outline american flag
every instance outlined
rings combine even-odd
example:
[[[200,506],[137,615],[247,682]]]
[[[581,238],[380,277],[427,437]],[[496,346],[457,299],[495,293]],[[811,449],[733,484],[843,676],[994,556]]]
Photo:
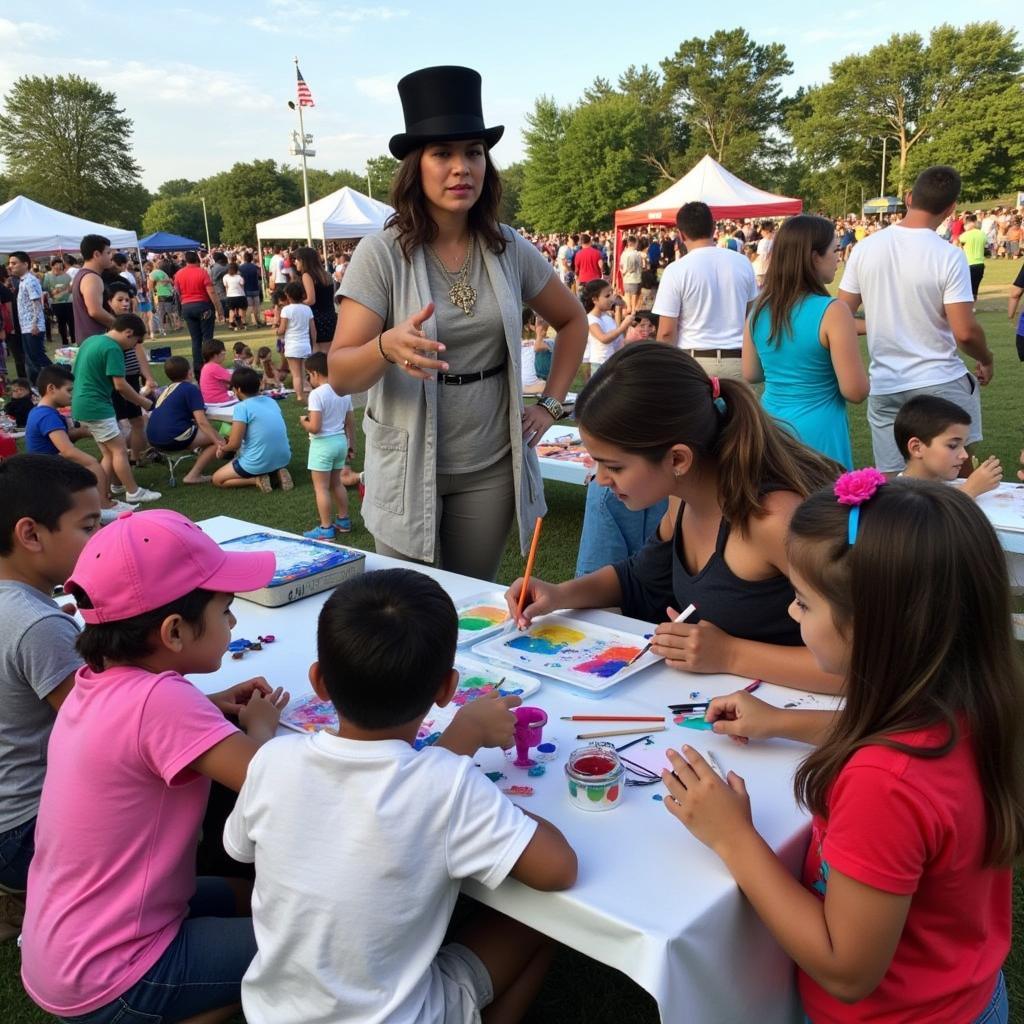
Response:
[[[315,106],[311,92],[298,67],[296,65],[297,77],[297,93],[298,103],[300,107],[311,107]]]

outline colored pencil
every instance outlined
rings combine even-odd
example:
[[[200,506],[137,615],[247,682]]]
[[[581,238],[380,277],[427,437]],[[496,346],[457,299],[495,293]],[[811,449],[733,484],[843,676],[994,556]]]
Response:
[[[641,716],[619,715],[575,715],[573,716],[562,716],[561,721],[598,722],[664,722],[667,716]]]
[[[543,517],[538,517],[536,523],[525,569],[522,587],[518,604],[516,620],[517,625],[524,609],[528,592],[529,584],[533,569],[543,521]]]
[[[618,730],[591,732],[576,735],[577,740],[595,739],[625,735],[633,735],[639,733],[647,734],[655,732],[664,731],[667,727],[664,725],[657,725],[644,728],[631,728]]]
[[[751,693],[755,692],[762,684],[762,680],[758,679],[752,682],[743,689],[747,692]]]
[[[629,667],[650,651],[654,641],[653,636],[644,647],[627,662],[625,667]],[[696,609],[695,605],[691,603],[685,610],[678,615],[675,621],[681,621],[685,622]]]

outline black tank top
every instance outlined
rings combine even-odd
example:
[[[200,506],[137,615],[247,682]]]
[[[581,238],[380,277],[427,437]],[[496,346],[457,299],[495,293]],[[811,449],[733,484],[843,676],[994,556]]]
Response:
[[[314,278],[314,302],[311,308],[316,326],[318,343],[329,343],[333,340],[337,319],[337,314],[334,302],[334,293],[335,287],[332,281],[325,284],[317,282]]]
[[[670,541],[662,541],[655,535],[646,546],[629,559],[613,566],[618,576],[623,597],[622,614],[654,622],[665,621],[668,604],[680,611],[692,603],[698,607],[690,621],[708,620],[733,637],[784,646],[802,646],[798,624],[787,613],[795,593],[789,579],[782,574],[754,582],[736,576],[725,562],[724,552],[731,526],[723,517],[713,553],[706,564],[694,575],[685,566],[681,532],[683,508],[681,504]]]

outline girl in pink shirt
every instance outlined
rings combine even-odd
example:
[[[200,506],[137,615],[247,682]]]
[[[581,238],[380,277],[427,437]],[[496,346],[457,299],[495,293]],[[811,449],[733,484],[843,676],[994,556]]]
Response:
[[[804,1011],[813,1024],[951,1024],[1007,1024],[1008,1006],[1002,966],[1010,946],[1013,866],[1024,850],[1024,682],[1012,630],[1006,563],[992,526],[974,501],[945,484],[906,479],[889,481],[874,467],[843,474],[833,487],[808,497],[792,516],[786,554],[796,595],[791,612],[821,669],[844,677],[845,706],[840,711],[784,710],[784,691],[770,705],[744,692],[712,700],[706,716],[714,731],[746,741],[777,736],[815,745],[796,773],[796,796],[813,814],[810,843],[799,882],[756,832],[744,781],[731,771],[724,781],[695,749],[669,753],[666,808],[720,857],[770,931],[795,962]]]
[[[226,351],[224,343],[216,339],[203,342],[202,351],[204,363],[200,375],[200,390],[206,404],[222,404],[236,401],[230,389],[231,371],[224,366]]]
[[[275,571],[271,553],[226,553],[187,518],[166,509],[125,515],[89,539],[65,588],[75,597],[86,626],[77,643],[85,662],[54,726],[36,830],[36,853],[29,874],[22,944],[22,979],[29,994],[42,1008],[72,1024],[109,1024],[127,1019],[178,1022],[200,1017],[205,1024],[228,1020],[239,1007],[241,979],[257,949],[242,881],[195,877],[196,844],[212,779],[238,791],[257,747],[272,736],[288,695],[255,678],[207,698],[184,675],[216,671],[227,648],[235,621],[230,609],[233,592],[266,586]],[[224,715],[235,715],[246,732],[240,732]]]

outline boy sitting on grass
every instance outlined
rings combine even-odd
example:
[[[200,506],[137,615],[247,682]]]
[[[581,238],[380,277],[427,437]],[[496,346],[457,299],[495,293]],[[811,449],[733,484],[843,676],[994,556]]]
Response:
[[[95,476],[81,464],[51,456],[24,454],[0,462],[0,620],[4,625],[0,633],[0,885],[16,894],[25,891],[29,865],[34,854],[34,829],[46,768],[47,743],[57,712],[72,687],[82,660],[75,647],[79,629],[74,618],[57,606],[50,594],[70,576],[80,552],[100,522],[100,500]],[[18,935],[24,904],[18,895],[0,895],[0,940]]]
[[[136,506],[107,497],[109,482],[102,466],[92,455],[77,448],[75,442],[91,435],[85,428],[70,427],[59,410],[72,404],[74,376],[65,366],[54,364],[41,370],[37,380],[40,397],[39,403],[30,411],[26,427],[25,444],[27,453],[42,455],[58,455],[87,469],[94,477],[99,490],[101,505],[101,523],[110,522],[122,512],[133,510]]]
[[[307,538],[332,541],[336,532],[347,533],[351,531],[347,493],[342,481],[342,471],[355,455],[355,430],[351,398],[336,394],[328,382],[327,357],[324,352],[314,352],[306,361],[306,374],[311,389],[308,402],[308,413],[300,417],[299,423],[309,434],[308,468],[311,473],[320,525],[304,533]],[[332,500],[338,515],[332,521]]]
[[[14,378],[10,383],[10,395],[4,404],[4,412],[14,420],[17,427],[23,430],[26,426],[28,416],[34,406],[34,402],[30,382],[25,378]]]
[[[277,476],[282,491],[292,490],[293,483],[287,468],[291,455],[286,426],[277,402],[260,392],[260,377],[251,367],[232,371],[231,388],[238,401],[233,410],[233,420],[229,437],[216,447],[216,458],[223,459],[229,451],[237,453],[232,462],[219,468],[211,478],[215,486],[224,487],[256,486],[264,494],[272,490],[271,476]]]
[[[493,1021],[518,1021],[536,996],[554,951],[548,939],[497,912],[482,909],[443,944],[462,880],[470,877],[493,889],[509,876],[544,892],[571,887],[577,875],[576,855],[556,827],[517,808],[467,757],[434,745],[417,752],[412,744],[431,705],[450,703],[459,679],[454,664],[459,623],[452,600],[433,579],[410,569],[371,572],[341,583],[323,607],[318,622],[317,657],[308,674],[316,694],[336,706],[339,729],[276,739],[255,754],[224,833],[225,848],[236,860],[257,865],[252,914],[258,950],[242,982],[242,1005],[248,1024],[307,1024],[311,1021],[415,1021],[425,1024],[479,1021],[482,1008]]]
[[[964,464],[970,457],[965,444],[972,418],[963,408],[948,400],[934,395],[918,395],[905,403],[897,415],[893,427],[895,442],[906,463],[902,476],[935,481],[953,481],[959,477]],[[996,488],[1002,479],[1002,467],[997,457],[991,456],[973,470],[962,486],[963,493],[975,498]]]
[[[164,371],[170,383],[160,394],[146,426],[146,433],[149,443],[159,450],[168,452],[193,451],[197,454],[196,462],[183,478],[185,484],[193,485],[210,482],[212,478],[204,474],[204,470],[215,458],[221,438],[208,421],[201,392],[194,382],[188,361],[180,356],[172,356],[164,362]]]

